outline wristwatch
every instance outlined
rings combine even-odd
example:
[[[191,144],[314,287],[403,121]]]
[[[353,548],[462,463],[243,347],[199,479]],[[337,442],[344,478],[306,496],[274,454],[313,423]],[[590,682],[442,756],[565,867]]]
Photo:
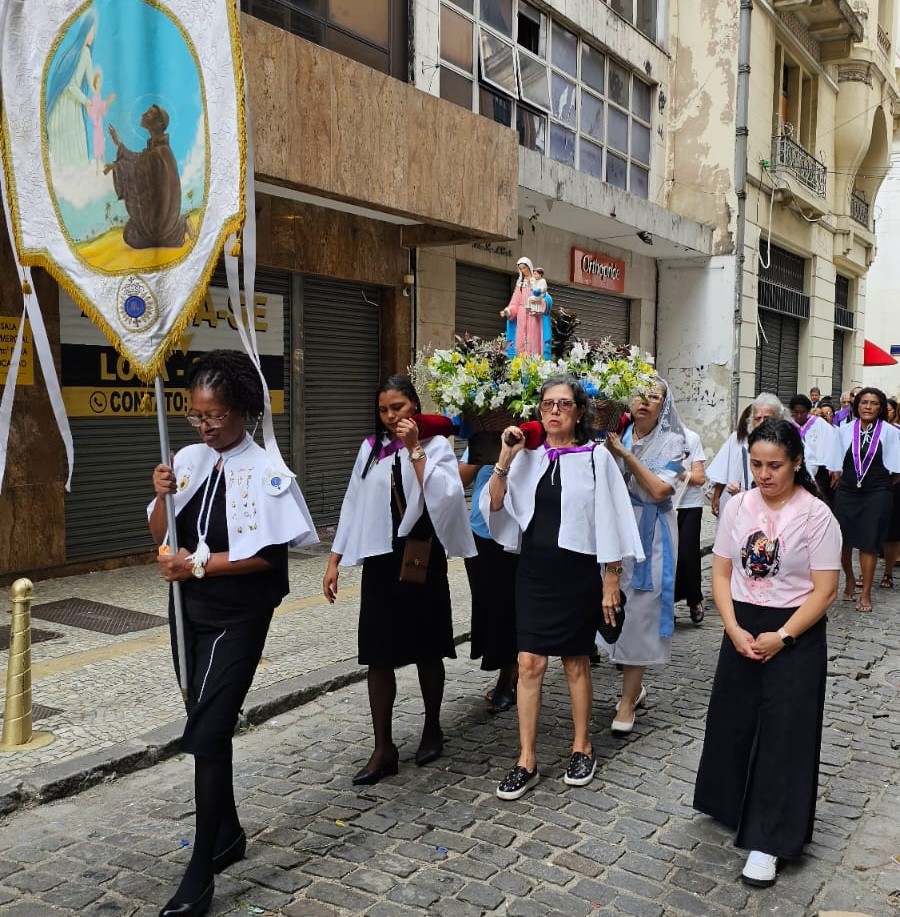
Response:
[[[793,647],[796,642],[795,638],[787,632],[784,628],[780,628],[777,632],[782,641],[783,647]]]
[[[202,579],[206,574],[206,568],[204,564],[197,562],[192,565],[192,574],[194,578]]]
[[[409,453],[409,457],[411,462],[416,462],[426,457],[426,453],[422,446],[420,445],[413,450]]]
[[[620,564],[616,565],[608,564],[606,566],[606,571],[615,575],[621,577],[623,570],[623,566]]]

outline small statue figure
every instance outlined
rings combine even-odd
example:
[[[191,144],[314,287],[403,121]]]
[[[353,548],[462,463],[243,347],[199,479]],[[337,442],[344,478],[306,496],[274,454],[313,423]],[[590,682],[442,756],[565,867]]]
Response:
[[[519,276],[509,304],[500,313],[507,321],[507,339],[510,343],[509,352],[510,356],[520,353],[537,355],[550,360],[551,331],[549,314],[552,300],[547,291],[547,284],[543,277],[543,268],[535,270],[529,258],[523,257],[518,260]]]

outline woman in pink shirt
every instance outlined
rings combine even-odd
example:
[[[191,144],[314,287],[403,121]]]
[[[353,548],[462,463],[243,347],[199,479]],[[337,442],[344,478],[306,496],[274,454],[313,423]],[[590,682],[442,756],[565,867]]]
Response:
[[[765,887],[775,883],[778,858],[796,859],[811,838],[816,801],[826,678],[825,613],[837,594],[841,549],[840,527],[826,504],[815,496],[816,488],[804,464],[802,442],[796,428],[787,420],[765,420],[748,436],[750,467],[756,486],[730,501],[722,514],[713,550],[713,596],[725,629],[709,706],[705,739],[695,787],[694,807],[736,830],[735,846],[751,850],[741,875],[746,884]]]

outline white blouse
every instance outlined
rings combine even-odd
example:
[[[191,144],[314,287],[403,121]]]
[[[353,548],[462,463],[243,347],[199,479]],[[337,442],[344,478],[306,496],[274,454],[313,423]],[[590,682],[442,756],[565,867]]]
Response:
[[[469,514],[455,454],[444,436],[435,436],[420,442],[426,454],[423,483],[421,487],[407,450],[403,447],[398,452],[372,464],[364,480],[361,474],[372,450],[368,439],[361,444],[342,505],[339,522],[331,552],[341,555],[341,566],[358,566],[367,557],[388,554],[392,549],[391,481],[394,460],[399,454],[406,510],[398,528],[398,536],[408,536],[426,505],[438,539],[449,557],[471,557],[477,553],[469,521]]]
[[[573,452],[560,455],[556,472],[561,476],[561,521],[558,542],[560,548],[595,556],[600,564],[629,557],[643,561],[644,555],[628,491],[617,465],[604,447],[598,446],[591,452]],[[526,530],[534,514],[536,489],[549,464],[547,452],[543,447],[518,453],[510,466],[504,503],[498,511],[491,512],[489,486],[483,489],[479,504],[494,539],[508,551],[520,551],[522,533]]]

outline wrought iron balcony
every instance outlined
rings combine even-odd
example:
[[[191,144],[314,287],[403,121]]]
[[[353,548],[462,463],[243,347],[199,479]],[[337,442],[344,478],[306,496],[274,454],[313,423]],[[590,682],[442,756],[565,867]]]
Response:
[[[847,330],[854,330],[854,313],[849,309],[836,305],[835,307],[834,324],[836,328]]]
[[[811,154],[785,134],[773,136],[773,161],[776,167],[787,170],[800,182],[822,198],[826,196],[826,167]]]
[[[877,39],[878,45],[882,52],[890,59],[891,49],[891,41],[887,32],[886,32],[879,23],[877,30]]]
[[[810,317],[810,299],[809,295],[768,280],[761,278],[758,281],[757,295],[759,308],[765,309],[787,315],[805,319]]]
[[[854,189],[851,191],[850,202],[850,215],[853,220],[867,229],[869,229],[869,205],[862,193]]]

